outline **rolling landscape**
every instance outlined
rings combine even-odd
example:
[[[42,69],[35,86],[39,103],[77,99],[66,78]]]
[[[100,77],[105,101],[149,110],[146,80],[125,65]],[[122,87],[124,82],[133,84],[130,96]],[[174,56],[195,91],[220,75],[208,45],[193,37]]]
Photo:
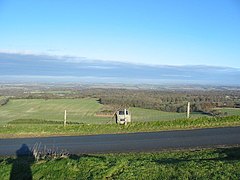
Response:
[[[66,180],[81,179],[85,180],[100,179],[147,180],[170,179],[240,179],[240,52],[239,2],[233,1],[190,1],[128,0],[56,1],[0,0],[0,180],[7,180]]]
[[[1,83],[0,95],[0,141],[1,147],[0,170],[2,179],[34,177],[36,179],[74,179],[78,178],[83,179],[147,179],[150,174],[150,179],[193,178],[230,178],[237,179],[239,175],[239,130],[227,129],[240,126],[240,93],[237,86],[228,86],[184,85],[180,87],[176,85],[163,85],[129,84],[121,84],[91,83],[87,84],[73,83],[49,83],[45,82],[32,84],[28,83],[10,83]],[[131,123],[124,125],[116,124],[116,115],[117,110],[127,108],[131,115]],[[191,102],[190,111],[190,118],[187,118],[187,102]],[[206,129],[210,132],[197,133],[197,130]],[[181,133],[193,133],[189,135],[177,135]],[[66,109],[66,119],[63,115]],[[74,139],[64,140],[65,137]],[[61,139],[50,139],[55,137]],[[225,132],[217,132],[221,130]],[[207,170],[211,167],[211,171]]]

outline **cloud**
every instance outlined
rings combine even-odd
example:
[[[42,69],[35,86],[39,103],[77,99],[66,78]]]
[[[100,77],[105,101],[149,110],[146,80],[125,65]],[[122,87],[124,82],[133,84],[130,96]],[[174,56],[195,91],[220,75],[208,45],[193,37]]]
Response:
[[[4,49],[0,49],[0,53],[11,54],[26,55],[40,55],[43,53],[37,53],[30,50],[16,50]]]
[[[25,76],[39,79],[39,77],[45,77],[50,79],[67,80],[80,80],[85,79],[86,81],[107,82],[107,78],[111,79],[112,82],[137,82],[148,83],[157,82],[161,83],[168,82],[180,82],[188,83],[192,82],[196,83],[219,84],[240,84],[239,80],[240,78],[240,72],[238,68],[221,67],[198,65],[200,66],[180,66],[156,65],[156,66],[127,63],[89,59],[85,57],[60,56],[41,54],[29,54],[25,52],[12,52],[0,51],[0,76],[7,79],[6,76],[11,76],[14,80],[18,76]]]

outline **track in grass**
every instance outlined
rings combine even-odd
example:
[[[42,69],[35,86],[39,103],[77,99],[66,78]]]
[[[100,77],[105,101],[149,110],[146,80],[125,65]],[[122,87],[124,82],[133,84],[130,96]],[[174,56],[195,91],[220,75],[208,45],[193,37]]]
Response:
[[[64,110],[67,110],[67,120],[69,121],[83,123],[106,123],[112,120],[111,118],[99,117],[95,117],[95,113],[99,111],[103,105],[99,104],[96,99],[90,98],[85,98],[81,99],[51,99],[47,100],[41,99],[14,99],[10,100],[8,104],[4,106],[0,107],[0,124],[4,124],[12,120],[19,119],[36,119],[56,121],[63,121]]]

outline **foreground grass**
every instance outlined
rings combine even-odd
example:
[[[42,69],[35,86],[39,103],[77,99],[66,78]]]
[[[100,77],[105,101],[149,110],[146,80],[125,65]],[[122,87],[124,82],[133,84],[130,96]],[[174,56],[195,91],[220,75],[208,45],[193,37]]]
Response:
[[[196,150],[149,153],[108,154],[82,155],[72,155],[68,158],[64,158],[41,160],[37,162],[30,158],[26,157],[20,157],[16,158],[12,157],[5,157],[0,158],[0,179],[5,180],[9,179],[10,175],[11,174],[20,179],[24,177],[33,177],[33,179],[102,179],[149,179],[147,180],[156,179],[240,179],[240,150],[239,146],[234,148],[225,148],[202,150]]]
[[[195,119],[179,119],[172,121],[141,122],[129,123],[128,125],[106,124],[69,124],[65,127],[60,124],[56,124],[51,121],[48,124],[46,120],[41,124],[37,123],[32,125],[33,120],[28,121],[20,120],[20,123],[16,121],[16,124],[12,124],[4,125],[0,126],[0,138],[18,137],[35,136],[43,136],[66,135],[79,135],[102,134],[122,133],[145,132],[151,132],[165,130],[178,130],[183,129],[206,128],[219,127],[236,126],[240,126],[240,116],[231,116],[227,117],[211,117],[213,118],[203,117]]]

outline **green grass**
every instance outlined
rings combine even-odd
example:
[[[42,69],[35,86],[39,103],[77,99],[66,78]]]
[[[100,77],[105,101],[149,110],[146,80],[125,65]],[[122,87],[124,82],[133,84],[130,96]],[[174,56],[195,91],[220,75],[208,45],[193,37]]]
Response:
[[[240,115],[240,108],[216,108],[214,109],[218,110],[223,113],[226,112],[227,112],[227,115]]]
[[[14,169],[15,175],[19,178],[29,176],[35,179],[56,179],[60,180],[67,179],[124,179],[149,180],[156,179],[240,179],[240,150],[239,146],[234,148],[221,148],[215,149],[174,151],[166,152],[144,153],[97,154],[72,155],[68,158],[63,158],[43,160],[37,162],[30,158],[24,157],[20,157],[16,158],[12,157],[4,157],[0,158],[0,179],[5,180],[9,179],[11,173]]]
[[[69,135],[79,135],[102,134],[129,133],[138,132],[151,132],[165,130],[178,130],[183,129],[206,128],[216,127],[235,126],[240,126],[240,116],[231,116],[229,117],[214,117],[210,118],[206,117],[202,117],[194,119],[181,119],[165,121],[143,122],[134,122],[127,125],[107,124],[70,124],[65,127],[63,125],[47,123],[45,124],[39,124],[31,123],[31,120],[22,120],[22,123],[4,125],[0,125],[0,138],[19,137],[46,136]]]
[[[181,119],[186,117],[186,113],[182,113],[166,112],[150,109],[146,109],[134,107],[131,107],[130,110],[132,117],[132,121],[140,122],[153,121],[166,121],[170,120]],[[240,115],[240,108],[214,108],[224,113],[226,111],[228,116]],[[190,117],[194,119],[194,118],[205,117],[209,117],[209,115],[204,114],[196,112],[194,112],[190,114]]]
[[[12,125],[22,124],[26,125],[28,124],[30,125],[39,124],[37,125],[42,124],[47,125],[52,124],[63,125],[63,122],[61,121],[54,121],[35,119],[16,119],[18,120],[14,120],[7,123],[10,124],[14,124]],[[70,121],[72,122],[67,122],[67,124],[82,124],[84,123],[74,122]]]
[[[159,111],[160,110],[147,109],[139,108],[135,107],[131,107],[130,110],[132,118],[132,121],[138,122],[155,121],[166,121],[170,120],[181,119],[186,117],[186,113],[167,112]],[[201,113],[197,113],[193,112],[195,113],[191,113],[191,118],[205,117],[208,116]]]
[[[41,99],[12,99],[5,105],[0,108],[0,124],[5,124],[10,121],[18,119],[35,119],[55,121],[63,121],[64,114],[64,110],[67,109],[67,120],[69,121],[83,123],[106,123],[113,120],[111,118],[97,117],[96,118],[95,113],[101,109],[103,105],[99,104],[96,99],[85,98],[83,99],[51,99],[47,100]]]
[[[51,99],[47,100],[43,99],[12,99],[5,105],[0,108],[0,125],[6,124],[10,121],[18,119],[29,119],[55,121],[63,121],[64,110],[67,109],[67,120],[73,122],[93,124],[98,124],[115,123],[114,118],[104,117],[99,117],[95,116],[96,113],[108,107],[98,103],[97,99],[89,98],[84,98],[82,99]],[[183,118],[186,116],[185,113],[180,113],[166,112],[155,110],[131,107],[130,110],[132,117],[133,122],[159,121],[173,120]],[[200,117],[205,115],[198,113],[192,113],[191,116],[193,118]]]
[[[192,113],[190,119],[184,119],[186,113],[172,113],[140,108],[129,108],[132,116],[132,122],[126,126],[116,125],[114,119],[105,117],[99,117],[95,116],[96,113],[105,109],[107,107],[98,103],[97,99],[89,98],[84,98],[82,99],[51,99],[47,100],[41,99],[12,99],[5,105],[0,107],[0,137],[5,137],[40,136],[63,135],[75,135],[96,134],[119,133],[144,132],[153,131],[180,129],[199,128],[212,127],[235,126],[240,125],[240,116],[237,116],[218,118],[211,117],[196,113]],[[67,111],[67,120],[68,124],[67,127],[63,127],[63,117],[65,108]],[[228,111],[229,115],[239,113],[239,109],[223,109]]]
[[[103,117],[99,117],[95,116],[96,113],[108,107],[98,103],[97,99],[89,98],[84,98],[82,99],[51,99],[47,100],[43,99],[12,99],[5,105],[0,107],[0,125],[5,124],[10,121],[18,119],[34,119],[54,121],[63,121],[63,116],[65,108],[67,111],[67,117],[68,121],[75,122],[93,124],[99,124],[114,123],[114,120],[111,118]],[[130,107],[130,111],[132,116],[132,121],[135,122],[160,121],[165,121],[178,119],[185,118],[187,114],[183,113],[165,112],[156,110],[139,108],[134,107]],[[240,108],[217,108],[218,111],[227,112],[228,116],[236,115],[240,115]],[[199,113],[191,113],[191,118],[206,117],[206,115]]]

